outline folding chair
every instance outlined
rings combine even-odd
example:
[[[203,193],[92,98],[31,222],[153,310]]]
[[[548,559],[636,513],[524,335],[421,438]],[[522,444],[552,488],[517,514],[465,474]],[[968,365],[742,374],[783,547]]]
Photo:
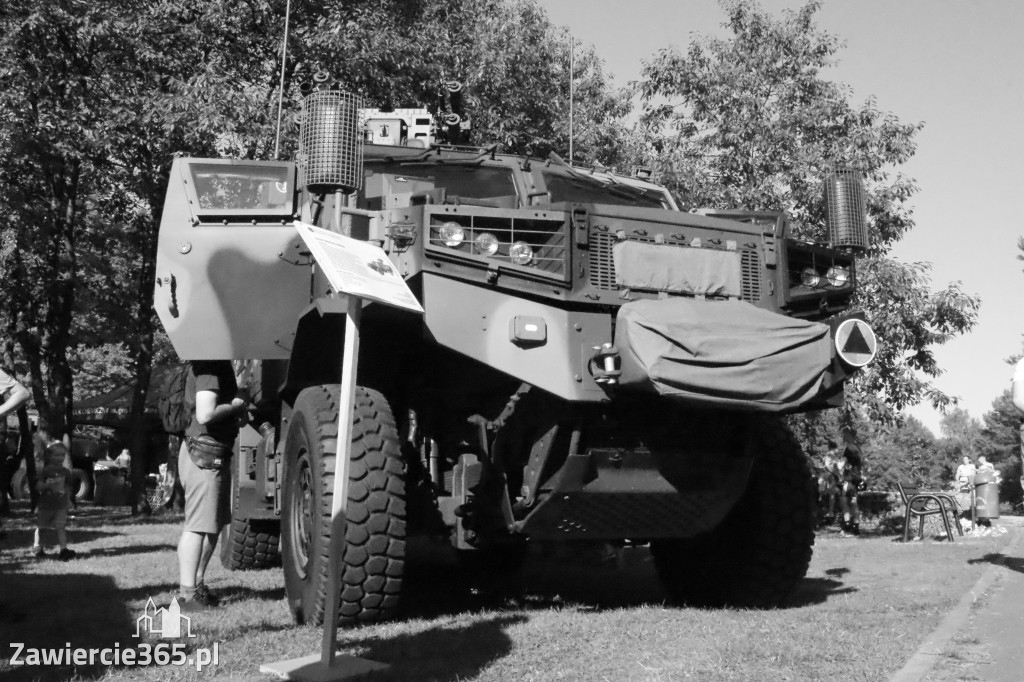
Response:
[[[960,508],[954,497],[948,493],[936,491],[925,491],[904,488],[901,483],[896,483],[906,508],[904,523],[904,542],[909,541],[909,535],[911,519],[915,517],[919,518],[919,526],[918,535],[923,537],[924,519],[927,515],[940,514],[950,543],[954,538],[948,515],[952,515],[956,529],[962,537],[964,533],[960,521]]]

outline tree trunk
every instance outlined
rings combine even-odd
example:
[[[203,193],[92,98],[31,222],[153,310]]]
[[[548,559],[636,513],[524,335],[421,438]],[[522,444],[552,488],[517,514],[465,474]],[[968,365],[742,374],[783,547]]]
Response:
[[[144,513],[151,513],[145,493],[145,480],[150,462],[150,439],[146,427],[145,407],[151,384],[154,342],[155,314],[152,305],[153,290],[155,286],[156,239],[163,202],[163,187],[158,182],[146,188],[151,218],[141,225],[137,234],[139,259],[136,279],[135,304],[137,314],[131,341],[130,353],[136,370],[136,380],[132,400],[131,419],[132,466],[130,476],[132,493],[132,512],[136,514],[140,506]]]

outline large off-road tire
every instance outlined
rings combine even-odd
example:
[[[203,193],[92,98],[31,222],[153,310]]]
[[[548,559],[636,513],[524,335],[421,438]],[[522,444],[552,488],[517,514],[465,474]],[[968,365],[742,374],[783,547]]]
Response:
[[[274,519],[256,519],[235,518],[224,528],[220,542],[220,559],[223,566],[230,570],[256,570],[278,566],[282,563],[279,547],[281,523]]]
[[[735,507],[716,529],[692,538],[654,541],[650,547],[655,565],[664,586],[675,601],[694,606],[730,606],[764,608],[778,606],[806,574],[813,549],[816,490],[807,460],[788,428],[776,419],[759,419],[755,434],[755,459],[747,489]]]
[[[351,439],[351,452],[345,538],[342,557],[339,609],[339,624],[345,625],[382,620],[392,615],[397,608],[405,564],[405,470],[394,420],[386,400],[379,392],[359,387],[356,392]],[[285,444],[285,475],[282,514],[282,555],[288,604],[297,622],[322,624],[326,606],[328,557],[336,452],[339,388],[336,384],[306,388],[297,397]]]
[[[258,570],[281,565],[280,541],[281,523],[280,519],[250,519],[240,514],[239,499],[238,462],[232,461],[230,465],[232,476],[230,487],[230,503],[232,520],[222,531],[219,543],[220,562],[227,570]],[[173,485],[168,493],[173,495]]]

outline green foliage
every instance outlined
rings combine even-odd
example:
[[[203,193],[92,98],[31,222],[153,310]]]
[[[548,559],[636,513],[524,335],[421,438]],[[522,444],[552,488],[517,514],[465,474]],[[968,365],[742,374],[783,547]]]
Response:
[[[873,425],[865,437],[864,457],[866,464],[866,476],[872,488],[895,489],[897,481],[908,487],[932,489],[948,489],[952,479],[952,471],[943,455],[939,450],[935,436],[914,416],[906,416],[900,424]]]
[[[997,467],[1001,474],[1000,497],[1002,501],[1013,503],[1021,502],[1024,497],[1021,486],[1022,468],[1020,444],[1020,433],[1021,415],[1013,405],[1011,392],[1009,388],[993,401],[991,409],[982,416],[983,425],[978,451]]]
[[[15,340],[44,422],[57,432],[64,427],[72,397],[106,389],[130,375],[140,380],[135,407],[141,411],[151,365],[161,352],[151,300],[155,276],[155,242],[170,163],[175,154],[269,159],[275,152],[285,0],[104,0],[51,3],[10,0],[0,7],[0,178],[0,283],[6,294],[0,301],[0,325],[6,338]],[[502,142],[511,151],[566,149],[568,145],[568,42],[534,0],[355,0],[343,2],[312,1],[292,4],[280,157],[293,155],[302,83],[323,69],[372,105],[435,106],[445,78],[466,83],[466,107],[473,122],[472,143]],[[614,164],[620,141],[629,137],[620,119],[630,107],[627,93],[611,91],[593,50],[578,50],[576,68],[577,158]]]
[[[672,48],[660,52],[646,64],[637,87],[645,105],[641,123],[651,163],[685,205],[786,211],[794,218],[797,238],[826,242],[822,187],[823,174],[832,167],[857,168],[866,176],[872,249],[858,263],[859,304],[867,311],[880,342],[878,358],[849,386],[850,410],[863,409],[873,421],[894,421],[902,409],[926,399],[938,408],[954,401],[930,383],[940,372],[933,355],[934,347],[974,327],[979,299],[964,294],[957,282],[936,293],[929,290],[926,265],[897,263],[885,254],[914,224],[908,201],[916,190],[914,181],[893,170],[913,156],[916,136],[923,123],[905,124],[869,99],[858,108],[850,104],[850,88],[826,80],[821,73],[832,65],[841,45],[837,37],[818,29],[813,21],[821,2],[811,1],[774,19],[752,0],[723,0],[730,38],[697,37],[685,53]]]
[[[962,408],[954,408],[943,415],[940,421],[941,437],[940,446],[947,458],[949,467],[954,471],[965,456],[974,460],[980,454],[985,454],[979,451],[982,439],[982,424]]]

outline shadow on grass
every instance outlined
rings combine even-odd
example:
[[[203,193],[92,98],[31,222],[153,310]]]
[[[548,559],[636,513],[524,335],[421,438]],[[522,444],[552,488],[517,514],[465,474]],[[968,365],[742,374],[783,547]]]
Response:
[[[15,652],[10,643],[21,643],[27,648],[66,651],[68,647],[75,649],[127,648],[132,645],[137,613],[128,612],[126,593],[117,589],[113,579],[105,576],[67,572],[59,575],[10,573],[5,570],[0,576],[3,592],[0,608],[0,659],[6,663]],[[96,659],[93,665],[74,666],[63,661],[61,665],[28,665],[13,667],[0,673],[5,682],[26,682],[30,680],[66,680],[78,675],[75,679],[92,679],[102,676],[108,670]]]
[[[355,646],[364,650],[359,656],[391,665],[389,669],[374,675],[373,680],[412,680],[416,679],[453,680],[472,679],[512,651],[512,642],[505,630],[528,620],[524,615],[499,614],[473,623],[440,625],[422,632],[383,639],[377,638],[344,642],[345,646]]]
[[[177,549],[175,545],[170,543],[162,543],[160,544],[152,544],[130,545],[115,547],[108,547],[84,551],[78,551],[78,558],[88,558],[101,557],[120,556],[158,552]],[[79,539],[69,532],[69,543],[74,544]]]
[[[21,548],[27,549],[32,546],[34,539],[34,528],[23,528],[15,529],[7,529],[6,538],[0,542],[0,548],[17,550]],[[68,543],[72,545],[88,542],[99,539],[122,535],[120,533],[94,530],[82,530],[69,526],[67,530]],[[52,546],[56,540],[53,529],[43,530],[43,541],[47,546]]]
[[[179,513],[167,512],[162,512],[150,514],[138,514],[133,516],[127,508],[103,508],[99,513],[87,514],[81,514],[76,517],[75,523],[85,526],[156,526],[181,524],[183,520],[183,515]]]
[[[663,605],[667,599],[650,561],[641,560],[622,562],[612,558],[602,558],[598,552],[584,552],[554,556],[529,555],[520,572],[512,570],[481,572],[475,571],[460,563],[455,552],[445,545],[416,545],[410,549],[403,585],[401,618],[429,618],[495,609],[543,609],[571,604],[582,610],[595,611],[654,604]]]
[[[167,582],[163,583],[157,583],[130,588],[117,589],[115,597],[118,599],[126,602],[133,601],[142,601],[151,597],[165,593],[175,592],[178,587],[177,582]]]
[[[77,527],[169,525],[180,524],[183,518],[182,513],[162,509],[151,514],[142,514],[132,515],[128,507],[118,507],[96,506],[91,503],[85,502],[69,510],[68,527],[70,531]],[[31,511],[27,501],[15,501],[9,514],[3,518],[10,521],[10,525],[4,524],[8,529],[14,526],[25,525],[32,526],[35,522],[35,513]]]
[[[435,547],[426,556],[419,547],[416,554],[410,556],[403,588],[402,618],[416,617],[428,619],[461,613],[488,610],[510,610],[525,611],[570,605],[581,611],[593,612],[652,605],[671,605],[672,601],[662,587],[653,563],[645,552],[635,552],[630,559],[603,559],[588,554],[547,557],[529,556],[519,576],[512,573],[492,575],[489,590],[471,591],[472,578],[462,569],[453,553]],[[851,569],[841,567],[826,570],[826,578],[806,578],[800,581],[792,593],[779,607],[783,609],[800,608],[824,603],[832,598],[857,592],[857,588],[848,586],[842,579]]]
[[[840,595],[851,594],[857,592],[857,588],[845,587],[842,581],[831,578],[804,578],[796,587],[793,592],[782,604],[780,608],[798,608],[825,603],[831,598]],[[847,572],[847,569],[832,569]]]
[[[224,605],[232,603],[249,600],[277,602],[285,600],[285,590],[283,585],[279,587],[259,590],[241,586],[237,587],[226,587],[216,589],[216,593]]]
[[[1001,553],[989,553],[979,558],[968,560],[967,564],[989,563],[995,565],[1002,566],[1012,571],[1020,573],[1024,573],[1024,558],[1015,557],[1011,557]]]

